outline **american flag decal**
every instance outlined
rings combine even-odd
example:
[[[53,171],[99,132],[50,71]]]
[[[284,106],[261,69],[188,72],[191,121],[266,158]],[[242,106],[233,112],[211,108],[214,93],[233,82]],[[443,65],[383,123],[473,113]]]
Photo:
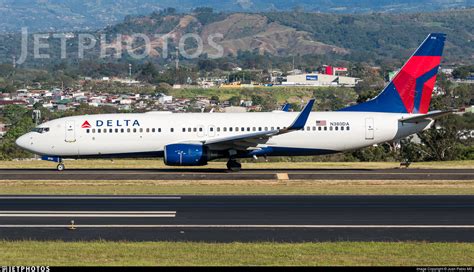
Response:
[[[326,120],[317,120],[316,123],[317,126],[326,126],[327,125]]]

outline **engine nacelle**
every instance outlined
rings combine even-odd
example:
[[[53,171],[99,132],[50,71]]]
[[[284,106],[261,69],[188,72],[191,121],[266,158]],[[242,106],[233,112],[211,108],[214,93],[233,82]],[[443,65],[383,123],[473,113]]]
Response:
[[[209,152],[207,147],[199,144],[171,144],[164,147],[164,161],[166,165],[173,166],[200,166],[207,165],[209,158]]]

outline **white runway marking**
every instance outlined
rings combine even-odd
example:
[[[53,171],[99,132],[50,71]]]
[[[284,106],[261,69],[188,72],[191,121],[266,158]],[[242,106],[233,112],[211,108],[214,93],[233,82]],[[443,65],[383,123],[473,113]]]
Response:
[[[327,228],[363,228],[374,229],[378,228],[389,229],[391,228],[396,229],[425,229],[429,228],[438,229],[449,229],[453,228],[460,229],[474,229],[474,225],[75,225],[76,228],[318,228],[322,229]],[[65,228],[70,227],[70,225],[0,225],[0,228]]]
[[[146,218],[171,217],[176,217],[176,211],[128,211],[124,212],[110,211],[0,211],[0,217],[21,217],[25,218],[38,217],[65,217],[82,218],[86,217],[93,218],[113,217],[118,218],[129,218],[133,217]]]
[[[181,200],[181,197],[153,196],[0,196],[0,200],[16,200],[14,199],[23,200],[27,200],[31,199],[38,200]]]

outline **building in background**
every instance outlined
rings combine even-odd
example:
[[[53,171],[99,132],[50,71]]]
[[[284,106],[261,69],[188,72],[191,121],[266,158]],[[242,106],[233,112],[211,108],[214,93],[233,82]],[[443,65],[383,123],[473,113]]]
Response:
[[[7,131],[6,124],[5,124],[1,122],[0,123],[0,138],[4,138],[3,137],[6,133]]]
[[[353,77],[332,75],[315,73],[310,74],[290,75],[286,75],[286,81],[282,82],[282,85],[291,86],[326,86],[347,87],[354,87],[358,83],[360,79]]]

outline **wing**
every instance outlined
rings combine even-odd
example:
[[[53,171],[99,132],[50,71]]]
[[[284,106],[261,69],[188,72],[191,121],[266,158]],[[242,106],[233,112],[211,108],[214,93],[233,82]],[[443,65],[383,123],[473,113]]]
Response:
[[[303,129],[306,123],[315,101],[313,98],[307,104],[302,111],[290,126],[279,130],[256,132],[226,137],[217,138],[209,139],[203,142],[203,144],[211,148],[220,150],[225,149],[248,150],[256,147],[260,144],[265,144],[271,137]]]
[[[443,116],[449,115],[450,114],[454,112],[452,111],[434,111],[430,112],[426,113],[428,114],[419,115],[411,117],[399,119],[400,122],[405,123],[416,123],[430,121],[437,119]]]

